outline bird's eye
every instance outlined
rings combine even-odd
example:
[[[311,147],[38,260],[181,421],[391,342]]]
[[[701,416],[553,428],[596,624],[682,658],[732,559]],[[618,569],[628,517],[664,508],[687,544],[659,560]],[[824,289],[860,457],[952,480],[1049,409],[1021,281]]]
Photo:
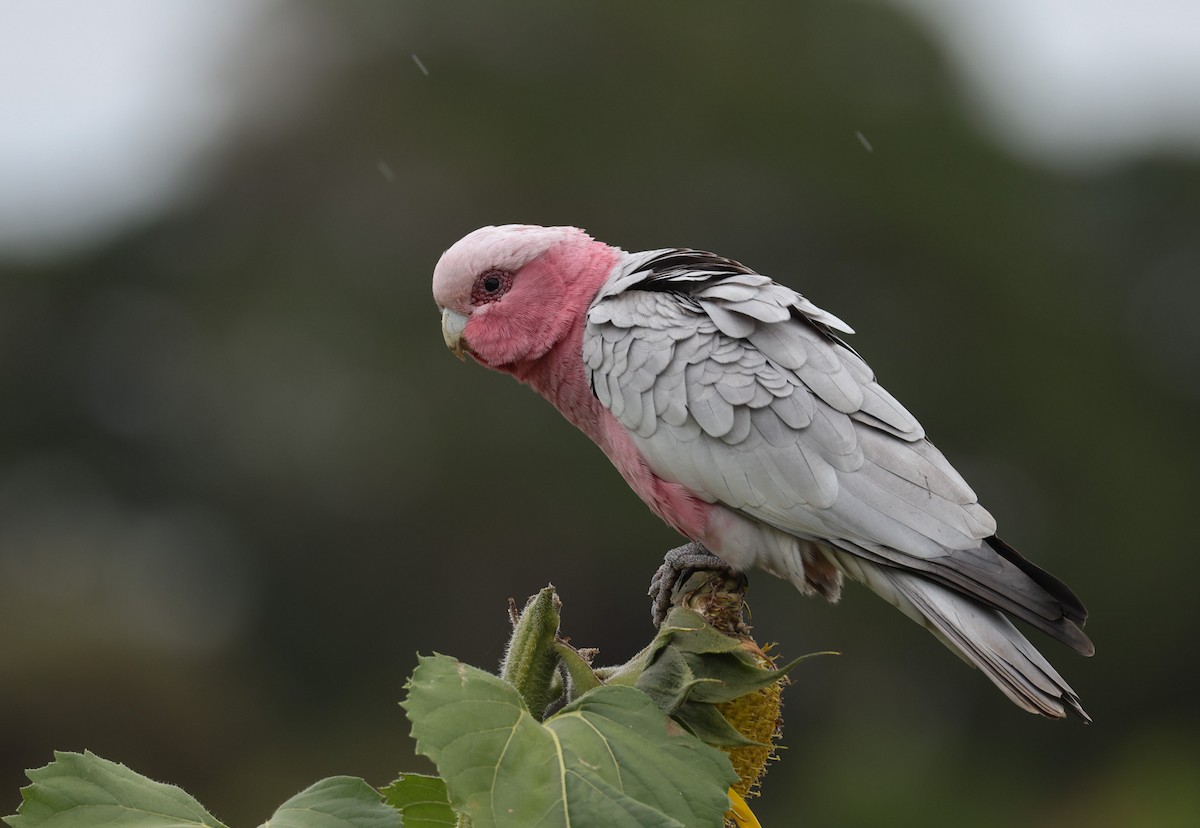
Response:
[[[471,301],[477,305],[496,301],[500,298],[511,288],[513,277],[510,272],[499,270],[491,270],[483,273],[476,279],[472,292]]]

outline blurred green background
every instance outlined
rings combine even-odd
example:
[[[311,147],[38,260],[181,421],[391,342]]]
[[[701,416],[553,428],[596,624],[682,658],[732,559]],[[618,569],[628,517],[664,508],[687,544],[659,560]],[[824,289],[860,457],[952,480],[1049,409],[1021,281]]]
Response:
[[[553,581],[564,599],[564,633],[620,662],[650,639],[647,579],[676,537],[645,510],[593,446],[526,389],[447,353],[428,285],[439,253],[472,228],[491,223],[575,224],[627,250],[694,245],[740,260],[798,289],[860,330],[852,342],[974,486],[1009,542],[1069,582],[1090,606],[1095,659],[1034,639],[1080,693],[1095,725],[1026,716],[925,633],[859,587],[832,608],[759,574],[750,595],[758,636],[788,655],[833,648],[845,655],[802,664],[786,697],[786,751],[755,806],[765,825],[1194,826],[1200,819],[1200,716],[1196,700],[1196,510],[1200,373],[1200,125],[1140,110],[1197,75],[1151,77],[1093,126],[1086,93],[1062,105],[1051,93],[1070,74],[978,3],[888,2],[735,3],[6,3],[0,15],[8,57],[0,60],[0,203],[0,810],[14,811],[25,768],[46,764],[53,749],[90,750],[187,789],[230,825],[258,824],[284,798],[321,777],[346,772],[383,785],[401,770],[420,770],[397,699],[420,650],[494,667],[507,634],[506,603]],[[988,86],[1045,71],[1024,96],[989,99]],[[1083,40],[1104,16],[1076,2],[1080,20],[1056,20]],[[112,81],[105,67],[147,44],[148,60]],[[1119,78],[1126,54],[1100,62]],[[132,126],[105,132],[108,115]]]

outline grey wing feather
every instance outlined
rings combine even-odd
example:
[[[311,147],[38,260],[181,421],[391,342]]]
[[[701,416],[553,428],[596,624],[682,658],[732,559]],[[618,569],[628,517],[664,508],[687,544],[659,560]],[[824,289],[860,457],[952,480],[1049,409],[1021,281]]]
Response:
[[[995,522],[960,475],[927,439],[918,420],[877,383],[868,365],[834,333],[853,330],[794,291],[729,260],[696,251],[667,250],[631,255],[589,306],[583,354],[598,399],[633,433],[635,442],[656,474],[772,527],[804,539],[830,542],[878,564],[913,571],[1023,619],[1082,652],[1092,646],[1079,628],[1087,613],[1066,587],[995,539]]]

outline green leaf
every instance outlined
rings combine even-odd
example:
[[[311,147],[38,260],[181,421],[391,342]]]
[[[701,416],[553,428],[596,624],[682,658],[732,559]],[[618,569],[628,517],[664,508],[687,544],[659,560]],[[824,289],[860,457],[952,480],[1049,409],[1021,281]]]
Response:
[[[675,713],[688,698],[698,684],[707,680],[699,678],[692,669],[684,655],[677,647],[667,646],[660,651],[651,664],[642,671],[635,686],[652,698],[660,709],[669,715]]]
[[[693,674],[704,677],[707,681],[694,683],[687,697],[692,700],[711,703],[721,703],[735,699],[781,680],[789,669],[808,657],[801,657],[779,670],[761,667],[745,649],[734,652],[719,654],[687,654],[683,656]]]
[[[576,649],[567,643],[558,640],[555,644],[555,651],[569,678],[567,689],[568,701],[572,701],[587,692],[601,686],[601,681],[596,675],[591,666]]]
[[[574,755],[582,768],[623,791],[627,796],[649,805],[685,825],[716,825],[728,807],[727,788],[737,778],[723,753],[704,745],[663,714],[645,694],[633,688],[601,688],[586,694],[546,722],[546,727],[557,734],[565,752]]]
[[[321,780],[283,803],[261,828],[402,828],[401,813],[383,801],[381,794],[360,778],[339,776]]]
[[[766,667],[734,637],[725,635],[714,628],[699,614],[690,609],[677,607],[668,615],[651,646],[637,656],[638,662],[632,669],[628,664],[613,674],[626,680],[636,674],[634,686],[648,695],[663,712],[671,716],[706,744],[733,747],[759,744],[738,732],[713,705],[734,700],[781,680],[787,672],[810,656],[802,656],[778,669]]]
[[[635,685],[657,701],[664,712],[673,713],[685,702],[720,703],[730,701],[779,681],[793,668],[814,655],[827,655],[836,653],[816,653],[799,657],[777,669],[762,666],[737,638],[724,635],[709,625],[701,615],[689,609],[678,607],[672,610],[651,647],[652,655],[639,674]]]
[[[403,774],[395,781],[381,790],[386,802],[402,814],[404,828],[454,828],[457,824],[457,817],[449,803],[445,782],[439,777],[414,774]]]
[[[699,613],[687,608],[675,607],[661,626],[652,642],[623,665],[596,669],[595,673],[606,685],[637,686],[644,690],[642,678],[644,672],[653,668],[673,645],[680,655],[685,652],[694,653],[717,653],[742,652],[739,640],[716,631]]]
[[[674,607],[661,626],[655,642],[660,648],[670,642],[687,652],[698,653],[722,653],[740,650],[741,644],[738,639],[726,635],[713,628],[702,615],[691,609],[680,607]]]
[[[734,727],[716,707],[711,704],[703,702],[686,701],[671,715],[694,735],[706,744],[723,747],[743,747],[763,744],[748,738]]]
[[[728,805],[727,788],[736,778],[724,754],[701,743],[664,715],[643,692],[627,687],[601,687],[587,693],[542,724],[533,719],[514,687],[497,677],[445,656],[422,657],[410,683],[404,706],[413,725],[418,751],[432,758],[446,782],[449,799],[456,810],[469,816],[475,828],[510,828],[597,825],[642,828],[719,825]]]
[[[41,768],[26,772],[32,784],[22,789],[22,802],[17,815],[8,817],[4,821],[13,828],[90,828],[101,825],[117,828],[168,828],[172,826],[195,826],[225,828],[192,797],[178,787],[153,781],[136,773],[123,765],[103,759],[89,752],[79,753],[55,752],[55,761]]]

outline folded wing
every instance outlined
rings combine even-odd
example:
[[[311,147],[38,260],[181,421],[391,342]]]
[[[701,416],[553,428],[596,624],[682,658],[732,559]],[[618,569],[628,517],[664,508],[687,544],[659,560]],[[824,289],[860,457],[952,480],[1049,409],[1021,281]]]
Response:
[[[1029,562],[995,537],[995,522],[960,475],[926,437],[920,423],[878,383],[866,362],[837,336],[852,329],[799,294],[735,262],[698,250],[665,250],[633,255],[589,306],[583,356],[596,397],[628,428],[654,473],[769,526],[874,565],[916,575],[987,606],[1010,613],[1087,655],[1093,647],[1081,629],[1087,611],[1064,584]]]

